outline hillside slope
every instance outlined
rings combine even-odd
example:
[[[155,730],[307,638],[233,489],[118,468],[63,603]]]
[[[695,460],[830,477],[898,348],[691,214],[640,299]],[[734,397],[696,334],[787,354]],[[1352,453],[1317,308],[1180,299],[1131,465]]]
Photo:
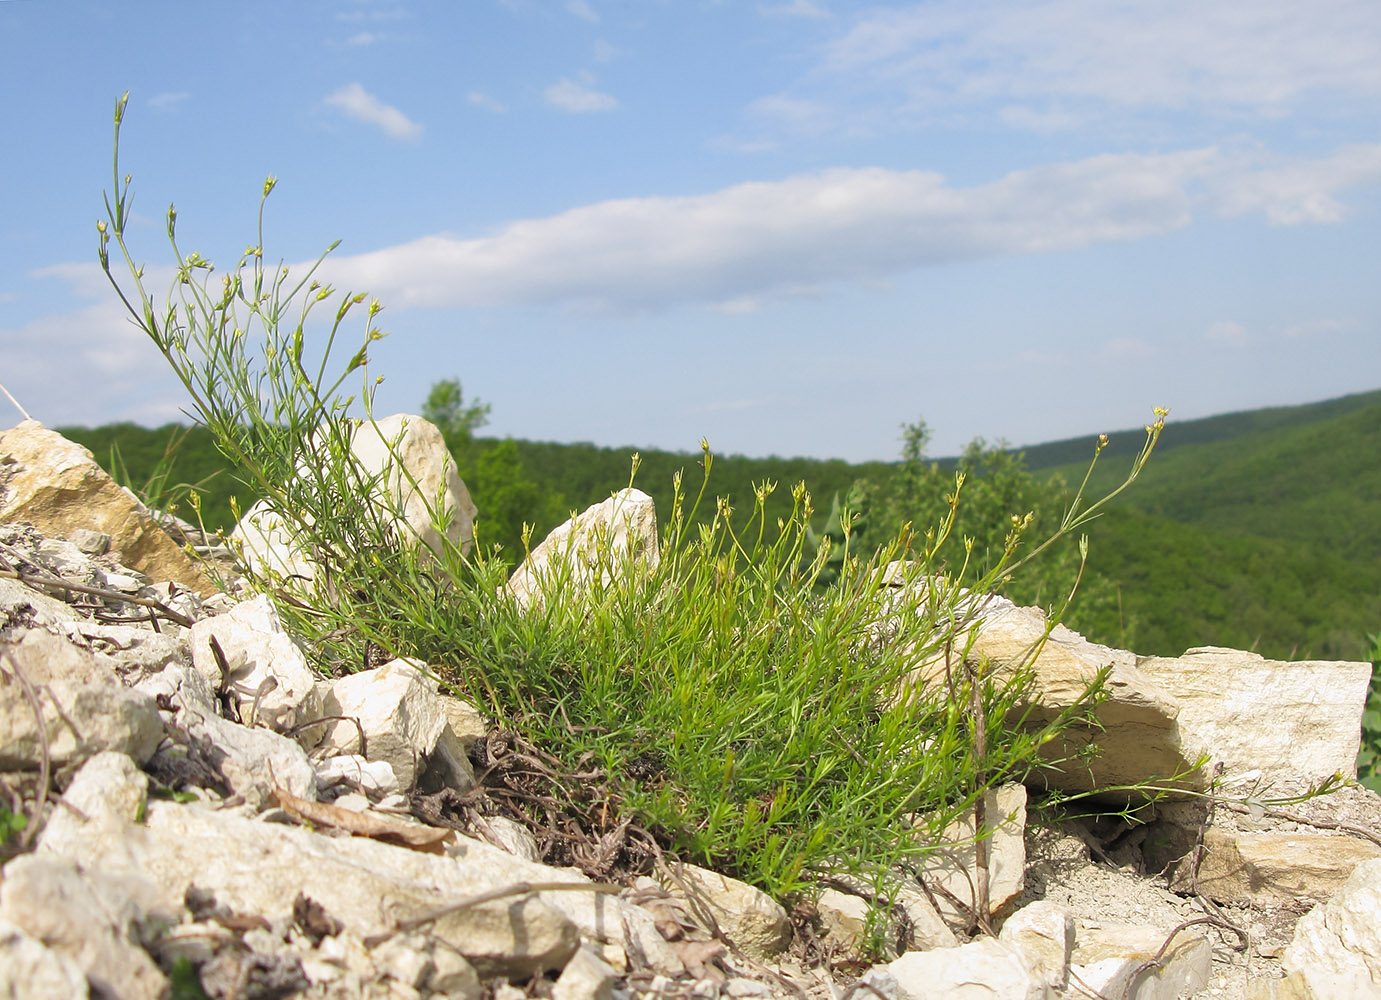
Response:
[[[1135,485],[1092,527],[1090,569],[1113,583],[1121,596],[1120,614],[1072,611],[1070,623],[1096,640],[1149,653],[1178,654],[1189,646],[1214,644],[1256,649],[1270,657],[1361,657],[1363,633],[1381,629],[1381,395],[1380,391],[1297,407],[1275,408],[1167,424],[1158,453]],[[715,456],[709,495],[726,495],[741,515],[752,509],[754,484],[777,483],[768,507],[769,525],[791,510],[791,486],[804,479],[820,512],[857,479],[891,476],[891,464]],[[559,497],[558,510],[583,509],[628,482],[632,448],[516,441],[521,471],[545,495]],[[243,507],[250,501],[200,429],[191,430],[178,453],[169,482],[194,482],[215,473],[205,494],[205,522],[212,527],[231,524],[229,496],[238,490]],[[116,446],[136,487],[152,473],[176,427],[147,429],[123,423],[94,429],[68,428],[63,432],[86,445],[107,465]],[[643,450],[636,484],[654,496],[663,515],[670,509],[673,474],[680,470],[691,500],[699,487],[701,454]],[[1082,478],[1093,436],[1023,449],[1030,470],[1076,483]],[[1113,434],[1089,489],[1095,497],[1120,480],[1145,434],[1137,430]],[[474,443],[477,454],[500,443],[482,438]],[[703,505],[701,517],[713,513],[713,502]],[[555,525],[538,523],[537,537]]]

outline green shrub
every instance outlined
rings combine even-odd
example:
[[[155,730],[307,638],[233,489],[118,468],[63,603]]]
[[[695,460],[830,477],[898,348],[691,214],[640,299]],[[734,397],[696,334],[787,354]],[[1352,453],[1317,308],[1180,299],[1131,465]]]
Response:
[[[559,561],[540,602],[519,603],[505,590],[506,565],[482,548],[467,556],[452,546],[434,557],[403,546],[391,527],[397,512],[355,463],[348,442],[361,428],[341,387],[352,376],[364,383],[357,402],[369,421],[372,388],[366,360],[379,304],[370,303],[360,345],[337,375],[327,376],[332,348],[349,312],[364,295],[341,295],[313,365],[306,335],[310,312],[336,294],[311,278],[264,267],[260,241],[217,283],[209,260],[177,249],[174,210],[168,211],[168,235],[179,263],[167,304],[156,303],[124,241],[131,186],[117,166],[123,98],[116,110],[115,193],[100,228],[100,262],[128,308],[174,369],[232,467],[287,521],[324,569],[314,583],[267,574],[251,582],[274,596],[291,627],[312,642],[323,671],[359,666],[378,652],[423,658],[456,690],[486,705],[508,730],[547,756],[531,760],[531,774],[572,778],[613,853],[631,854],[635,828],[656,839],[653,846],[731,872],[780,895],[803,893],[824,873],[844,870],[875,880],[927,853],[937,831],[994,785],[1045,765],[1038,754],[1066,726],[1083,721],[1102,694],[1100,676],[1061,717],[1040,723],[1019,710],[1032,682],[1028,669],[997,675],[984,664],[960,666],[967,634],[960,585],[985,594],[1009,577],[1030,519],[1010,519],[980,570],[972,539],[956,535],[965,477],[956,477],[941,516],[922,532],[906,527],[872,551],[859,551],[850,523],[806,559],[811,502],[803,486],[792,490],[789,516],[768,514],[774,484],[758,484],[750,510],[735,512],[726,500],[706,501],[713,458],[703,445],[703,480],[690,504],[677,476],[655,568],[637,567],[605,541],[596,554],[606,571],[580,587],[571,563]],[[951,658],[946,684],[922,688],[907,683],[913,664],[930,655]],[[1056,526],[1051,540],[1080,529],[1103,502],[1085,506],[1079,493]],[[126,293],[110,271],[112,238],[129,268],[133,291]],[[531,794],[532,809],[548,817],[579,804]],[[1158,417],[1131,472],[1134,478],[1149,456],[1163,424]],[[904,588],[889,586],[884,568],[905,559]],[[827,563],[836,578],[828,589],[816,586]],[[610,860],[575,858],[589,869]]]
[[[1366,635],[1365,641],[1369,649],[1366,657],[1372,662],[1372,676],[1362,719],[1361,745],[1357,762],[1358,779],[1360,783],[1374,791],[1381,792],[1381,633]]]

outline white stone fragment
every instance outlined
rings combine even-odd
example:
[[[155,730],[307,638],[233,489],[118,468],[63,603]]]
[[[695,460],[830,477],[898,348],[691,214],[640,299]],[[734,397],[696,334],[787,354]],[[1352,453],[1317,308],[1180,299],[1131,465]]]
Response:
[[[1022,955],[991,938],[978,940],[958,947],[908,953],[885,965],[875,967],[863,976],[863,981],[893,1000],[1045,1000],[1045,987]]]
[[[309,750],[320,737],[320,727],[299,728],[321,717],[322,709],[315,685],[317,679],[301,649],[283,629],[277,613],[265,594],[237,605],[230,613],[197,621],[191,631],[193,664],[215,691],[227,686],[239,707],[241,718],[247,725],[262,725],[282,734],[297,729],[297,740]],[[230,670],[226,679],[210,644],[216,639]]]
[[[681,864],[674,869],[675,880],[668,879],[661,884],[670,895],[685,902],[693,915],[710,917],[728,939],[750,956],[768,959],[784,950],[791,939],[791,929],[785,910],[766,893],[739,880],[690,864]]]
[[[533,550],[508,581],[507,590],[521,606],[542,599],[543,592],[564,576],[577,591],[587,590],[598,580],[604,585],[625,576],[636,567],[655,567],[660,559],[654,500],[646,493],[633,488],[625,488],[601,503],[593,505],[556,528]]]
[[[985,794],[986,824],[993,834],[987,839],[990,915],[1002,914],[1024,890],[1025,852],[1026,788],[1019,783],[1008,783]],[[975,819],[977,813],[972,808],[947,826],[939,839],[943,849],[926,856],[922,873],[928,884],[939,890],[935,894],[941,914],[951,923],[966,924],[972,919],[978,882]],[[958,908],[949,898],[960,901]]]
[[[1037,977],[1052,990],[1063,990],[1068,986],[1070,957],[1075,943],[1075,922],[1068,910],[1057,904],[1044,900],[1037,900],[1018,910],[1005,921],[999,934],[999,941],[1022,954],[1028,961]]]
[[[0,641],[0,727],[0,769],[36,768],[45,752],[51,765],[78,762],[104,750],[123,751],[142,763],[151,756],[164,734],[154,700],[141,692],[127,689],[120,683],[109,660],[39,630],[29,630],[19,642]]]
[[[1381,859],[1360,863],[1345,884],[1328,902],[1317,906],[1304,916],[1297,925],[1294,938],[1283,954],[1283,966],[1304,979],[1317,997],[1381,998]]]
[[[13,859],[5,867],[0,887],[0,919],[20,927],[24,932],[77,963],[98,995],[131,1000],[162,1000],[168,985],[165,977],[134,937],[134,924],[139,915],[132,907],[120,906],[109,892],[100,892],[71,859],[36,853]]]
[[[319,752],[362,754],[369,760],[382,760],[390,765],[402,788],[412,788],[423,760],[434,751],[446,723],[435,681],[424,672],[419,662],[398,658],[378,668],[345,676],[333,682],[324,704],[324,715],[347,717],[326,726]],[[360,746],[360,729],[364,733],[365,747]]]
[[[89,992],[86,978],[80,966],[72,959],[48,948],[43,943],[7,921],[0,921],[0,996],[12,1000],[87,1000]]]
[[[581,946],[570,959],[552,989],[552,1000],[611,1000],[613,986],[616,976],[615,970],[588,946]]]
[[[1208,939],[1197,926],[1177,932],[1168,947],[1164,947],[1173,929],[1124,924],[1102,923],[1097,926],[1080,926],[1076,933],[1076,945],[1070,959],[1070,977],[1087,988],[1105,996],[1124,996],[1129,1000],[1174,1000],[1194,993],[1208,985],[1212,967],[1212,948]]]
[[[358,785],[365,791],[379,796],[395,794],[400,791],[400,785],[389,762],[381,760],[371,761],[357,754],[330,757],[314,764],[318,789],[323,791],[345,781]]]

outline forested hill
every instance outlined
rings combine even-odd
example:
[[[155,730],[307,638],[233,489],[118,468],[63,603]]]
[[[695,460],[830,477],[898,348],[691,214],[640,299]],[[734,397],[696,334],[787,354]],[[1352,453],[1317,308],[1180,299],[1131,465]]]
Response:
[[[1242,411],[1182,421],[1172,419],[1158,449],[1159,456],[1187,446],[1229,442],[1267,432],[1318,423],[1362,410],[1373,409],[1381,402],[1381,389],[1309,404]],[[1091,454],[1096,433],[1018,448],[1025,456],[1027,468],[1034,471],[1078,465],[1081,473]],[[1108,433],[1109,443],[1103,454],[1107,458],[1132,457],[1138,453],[1145,439],[1143,428]]]
[[[1157,453],[1141,478],[1091,530],[1090,571],[1115,588],[1116,603],[1081,609],[1077,601],[1069,623],[1094,639],[1145,653],[1177,654],[1192,645],[1229,645],[1283,658],[1360,658],[1363,634],[1381,628],[1381,401],[1381,390],[1303,406],[1266,409],[1167,424]],[[597,502],[628,482],[633,449],[480,438],[458,460],[489,525],[516,551],[511,537],[524,520],[535,521],[538,538],[573,510]],[[898,471],[892,464],[715,456],[708,493],[727,496],[741,514],[752,508],[754,483],[777,483],[769,508],[769,525],[791,509],[791,485],[804,480],[820,513],[857,480],[883,481]],[[88,446],[105,465],[125,465],[124,481],[143,488],[177,427],[150,430],[122,423],[94,429],[66,428],[62,432]],[[237,491],[244,506],[252,499],[225,469],[204,430],[192,429],[178,448],[167,483],[196,482],[208,476],[204,506],[208,526],[230,525],[228,497]],[[700,454],[642,450],[636,484],[656,498],[659,513],[669,510],[673,476],[679,469],[692,499],[701,482]],[[1080,482],[1094,438],[1021,448],[1035,474]],[[1120,478],[1145,436],[1140,429],[1112,435],[1090,489],[1096,495]]]

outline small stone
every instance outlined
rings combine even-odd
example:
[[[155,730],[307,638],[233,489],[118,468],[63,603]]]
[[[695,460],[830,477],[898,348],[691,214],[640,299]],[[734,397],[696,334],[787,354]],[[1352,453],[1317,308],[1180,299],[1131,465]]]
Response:
[[[552,1000],[611,1000],[612,987],[616,977],[615,970],[606,963],[589,947],[580,947],[567,963],[552,989]]]
[[[69,532],[68,540],[82,552],[91,556],[97,556],[105,554],[110,548],[111,538],[108,534],[87,528],[76,528]]]

